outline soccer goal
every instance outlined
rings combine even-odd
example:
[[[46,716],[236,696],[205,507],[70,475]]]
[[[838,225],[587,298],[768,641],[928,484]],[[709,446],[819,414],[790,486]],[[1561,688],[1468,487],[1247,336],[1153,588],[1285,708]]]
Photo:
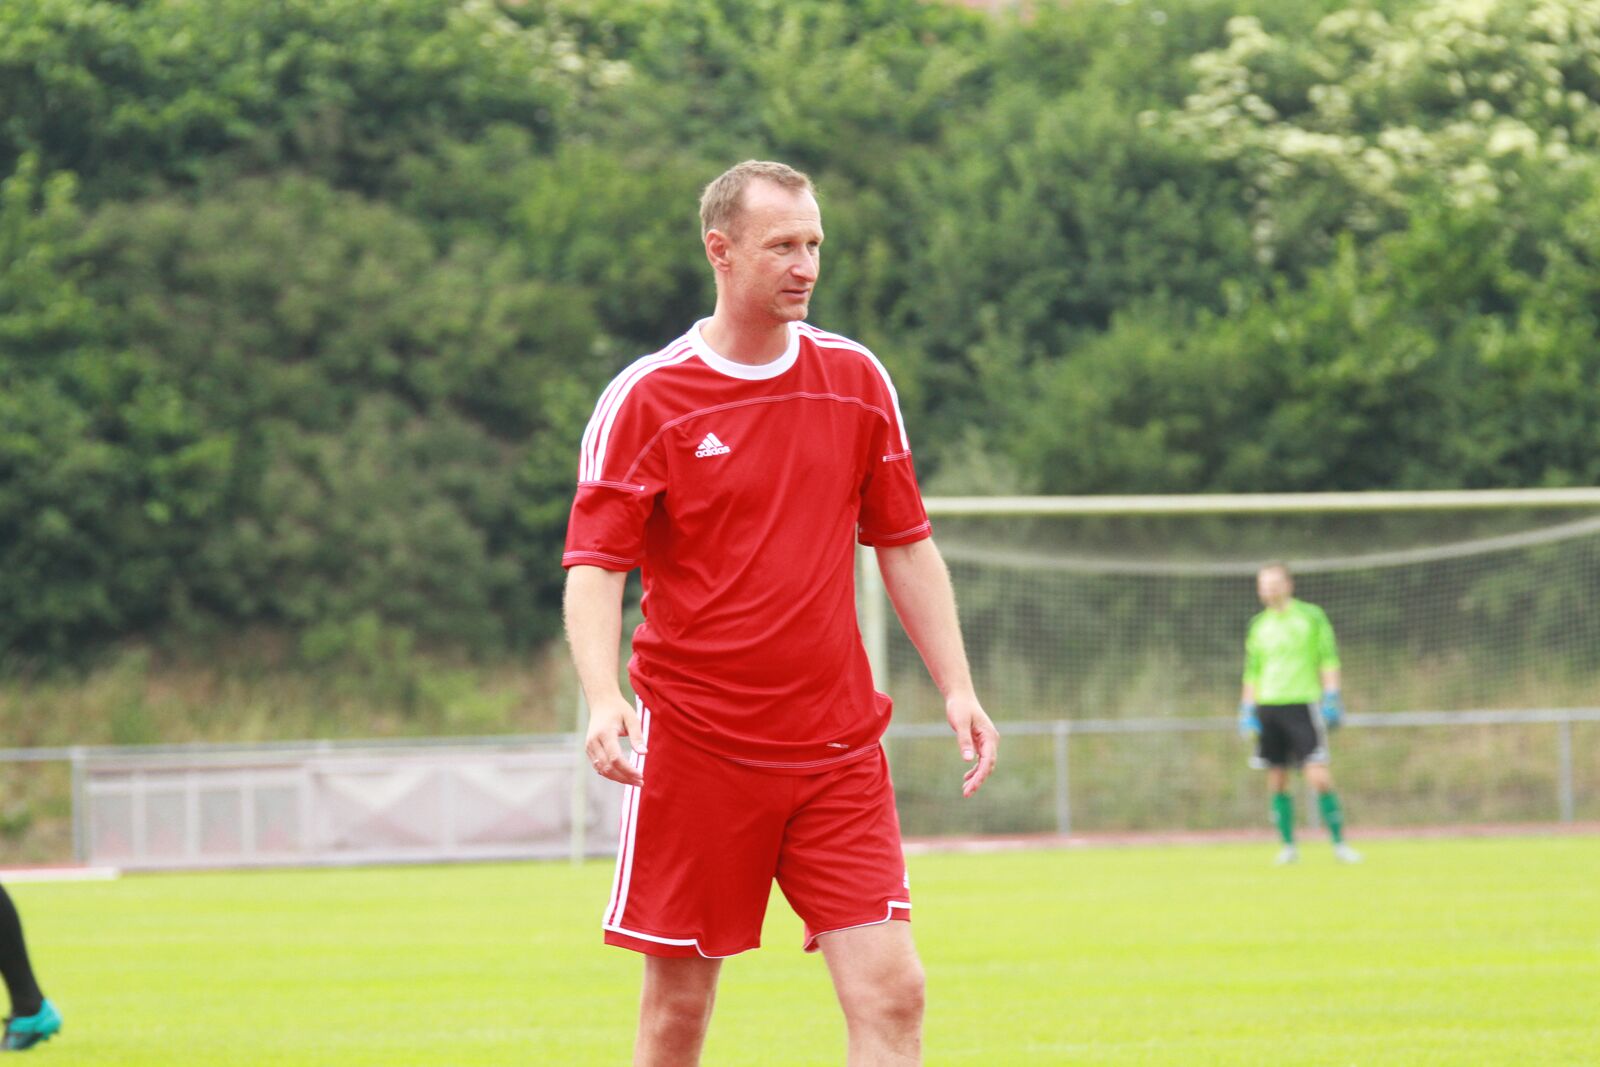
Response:
[[[1571,779],[1575,716],[1579,777],[1600,748],[1599,728],[1585,721],[1600,703],[1600,489],[1510,491],[1058,498],[930,498],[935,535],[952,573],[979,692],[998,722],[1057,722],[1104,730],[1107,736],[1075,741],[1075,767],[1116,780],[1121,811],[1104,814],[1107,826],[1254,822],[1257,786],[1230,770],[1240,761],[1227,729],[1238,699],[1244,632],[1258,610],[1253,576],[1265,562],[1284,561],[1295,575],[1296,596],[1325,608],[1337,632],[1352,723],[1342,747],[1353,749],[1362,723],[1443,722],[1484,725],[1544,716],[1567,731],[1559,739],[1507,729],[1482,736],[1463,728],[1446,737],[1410,738],[1354,770],[1387,775],[1383,788],[1400,794],[1442,774],[1482,781],[1518,774],[1517,751],[1527,748]],[[863,633],[881,686],[896,696],[898,724],[939,723],[943,707],[887,604],[869,552],[864,552],[860,588]],[[1048,760],[1049,741],[1011,746],[1037,783],[1019,786],[1032,810],[1072,801],[1084,821],[1095,798],[1064,797],[1065,759],[1031,773],[1027,759]],[[1398,813],[1398,819],[1522,817],[1515,802],[1477,804],[1452,785],[1444,798]],[[1047,813],[1017,820],[1014,811],[979,829],[1051,828]],[[1546,795],[1542,769],[1520,787],[1530,797]]]

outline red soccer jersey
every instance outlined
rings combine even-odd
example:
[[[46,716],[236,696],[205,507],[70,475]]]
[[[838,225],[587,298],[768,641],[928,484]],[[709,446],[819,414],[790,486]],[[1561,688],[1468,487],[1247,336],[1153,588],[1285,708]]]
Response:
[[[660,726],[713,753],[773,771],[808,772],[870,752],[888,724],[890,701],[875,689],[855,617],[853,542],[892,547],[930,535],[894,388],[883,366],[863,345],[797,322],[782,357],[756,367],[723,359],[705,343],[699,325],[659,352],[634,362],[605,389],[584,436],[563,564],[642,570],[644,622],[635,630],[629,672],[633,686]]]

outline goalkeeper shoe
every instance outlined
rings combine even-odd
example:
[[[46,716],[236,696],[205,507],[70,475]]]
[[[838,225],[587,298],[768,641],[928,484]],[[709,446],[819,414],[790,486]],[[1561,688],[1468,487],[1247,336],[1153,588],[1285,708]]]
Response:
[[[1282,846],[1275,859],[1275,865],[1281,866],[1293,864],[1297,862],[1299,858],[1298,850],[1294,844]]]
[[[7,1018],[3,1037],[0,1041],[0,1051],[19,1051],[28,1049],[56,1034],[62,1027],[62,1015],[47,998],[38,1011],[28,1016],[14,1016]]]
[[[1348,864],[1357,864],[1363,861],[1360,853],[1347,844],[1340,843],[1334,846],[1334,855],[1338,861]]]

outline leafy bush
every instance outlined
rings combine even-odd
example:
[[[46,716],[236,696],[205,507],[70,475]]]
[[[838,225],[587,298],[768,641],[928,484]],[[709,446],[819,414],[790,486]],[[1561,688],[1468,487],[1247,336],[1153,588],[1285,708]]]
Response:
[[[318,3],[18,0],[0,9],[0,651],[57,659],[89,654],[117,637],[287,631],[304,661],[376,673],[422,650],[518,656],[557,628],[562,535],[578,439],[601,382],[711,309],[713,289],[696,239],[695,194],[719,169],[744,156],[786,158],[816,175],[829,236],[814,317],[873,346],[896,374],[925,482],[942,490],[1227,491],[1594,483],[1600,232],[1600,13],[1582,0],[1300,0],[1243,10],[1221,0],[1090,0],[997,17],[919,0],[755,0],[324,0]]]

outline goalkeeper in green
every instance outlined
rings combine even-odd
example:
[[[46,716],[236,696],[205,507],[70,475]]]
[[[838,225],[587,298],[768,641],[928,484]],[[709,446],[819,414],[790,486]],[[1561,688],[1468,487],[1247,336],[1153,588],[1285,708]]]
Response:
[[[1283,865],[1299,859],[1294,840],[1294,804],[1288,787],[1290,769],[1301,768],[1317,794],[1320,813],[1333,841],[1336,858],[1347,863],[1360,862],[1360,854],[1343,842],[1343,816],[1328,767],[1327,731],[1338,726],[1344,712],[1340,692],[1340,665],[1332,626],[1321,608],[1294,598],[1292,576],[1285,565],[1274,562],[1257,573],[1257,593],[1265,609],[1253,619],[1248,629],[1239,718],[1239,732],[1257,743],[1251,766],[1267,769],[1273,817],[1283,844],[1276,861]]]

